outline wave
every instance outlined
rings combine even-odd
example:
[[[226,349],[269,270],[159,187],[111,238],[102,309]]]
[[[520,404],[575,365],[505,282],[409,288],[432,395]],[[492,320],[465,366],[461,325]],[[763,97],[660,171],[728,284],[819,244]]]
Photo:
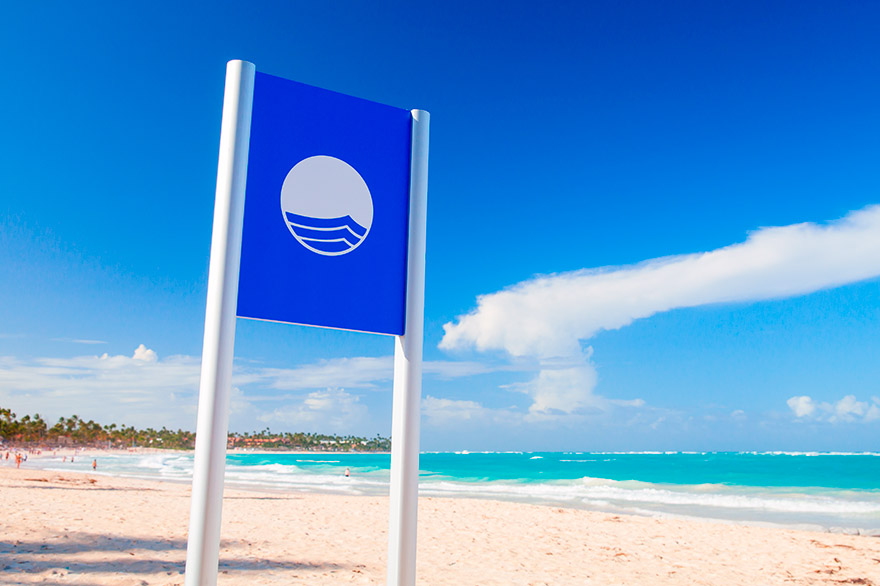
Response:
[[[137,463],[137,467],[158,470],[164,469],[165,465],[166,456],[162,455],[150,455],[141,458]]]
[[[525,453],[521,451],[476,451],[472,452],[467,450],[463,451],[456,451],[452,452],[448,451],[432,451],[427,450],[419,452],[421,454],[444,455],[449,455],[453,454],[457,455],[474,453],[476,454],[493,455],[497,454],[508,455],[521,455]]]
[[[582,480],[585,486],[586,498],[594,498],[666,505],[709,507],[733,509],[744,509],[800,513],[838,513],[880,515],[880,502],[848,499],[840,497],[789,492],[784,489],[764,489],[760,492],[731,489],[725,485],[711,484],[677,486],[673,488],[637,481],[618,481],[586,477]]]
[[[813,474],[791,476],[790,480],[803,482],[797,486],[731,484],[729,475],[713,475],[714,482],[688,484],[660,481],[614,479],[582,475],[580,462],[590,462],[597,453],[569,452],[560,460],[545,452],[527,452],[523,455],[499,457],[490,461],[474,452],[464,450],[449,458],[441,458],[434,462],[424,459],[419,492],[426,496],[485,498],[590,509],[608,512],[663,516],[680,516],[754,523],[773,523],[785,525],[811,524],[827,527],[880,528],[880,489],[870,482],[852,483],[865,488],[838,488],[808,484],[827,472],[825,463]],[[227,462],[226,479],[229,484],[274,491],[330,492],[349,494],[387,495],[390,474],[385,460],[337,455],[302,455],[298,456],[232,456]],[[193,456],[189,454],[108,455],[99,457],[99,472],[112,475],[186,482],[192,479]],[[776,456],[808,457],[812,452],[766,454],[777,479],[784,478],[785,460],[799,468],[817,462],[814,458],[777,460]],[[76,463],[62,463],[60,458],[35,459],[34,467],[90,472],[91,458],[77,458]],[[505,473],[522,476],[493,480],[487,478],[495,462],[505,464]],[[874,461],[846,460],[860,470]],[[568,470],[569,478],[552,478],[555,470]],[[753,456],[741,451],[740,461],[752,462]],[[345,467],[351,467],[351,478],[343,477]],[[618,456],[606,458],[620,462],[627,458]],[[477,470],[482,478],[470,478]],[[529,461],[543,457],[542,464]],[[839,455],[871,455],[875,453],[844,454]],[[542,470],[541,476],[536,478],[536,469]]]
[[[825,456],[871,456],[875,457],[880,456],[880,452],[820,452],[812,451],[808,452],[786,451],[768,451],[766,452],[752,451],[746,452],[732,452],[736,454],[768,456],[804,456],[808,457]]]
[[[361,242],[368,232],[367,228],[357,223],[350,215],[334,218],[316,218],[285,212],[288,225],[295,235],[308,246],[324,253],[338,253],[345,252],[357,246]]]
[[[780,489],[736,489],[725,485],[713,484],[668,486],[638,481],[618,481],[601,478],[585,477],[577,481],[537,482],[532,483],[502,482],[471,483],[448,480],[421,483],[421,492],[436,496],[462,496],[533,501],[549,503],[579,503],[588,508],[612,509],[624,512],[683,513],[704,518],[761,520],[774,515],[789,522],[798,522],[818,516],[854,518],[854,524],[878,526],[880,522],[880,501],[870,494],[841,491],[834,493],[812,495]]]
[[[745,455],[768,456],[836,456],[880,456],[880,452],[873,452],[869,451],[859,452],[838,452],[830,451],[826,452],[816,451],[598,451],[594,452],[560,452],[566,455],[573,454],[582,455],[586,454],[593,455],[708,455]]]
[[[688,451],[597,451],[595,452],[578,452],[579,455],[587,454],[592,455],[699,455],[718,454],[729,453],[727,452],[710,452]]]
[[[265,464],[243,465],[232,462],[227,462],[226,470],[228,474],[230,471],[246,473],[255,472],[259,473],[263,472],[267,472],[283,474],[295,474],[301,471],[300,467],[290,464],[273,463]]]

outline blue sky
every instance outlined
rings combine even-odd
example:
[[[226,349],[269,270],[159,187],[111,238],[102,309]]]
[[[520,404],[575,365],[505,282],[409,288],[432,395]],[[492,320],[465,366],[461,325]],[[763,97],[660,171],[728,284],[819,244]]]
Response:
[[[70,414],[142,425],[194,428],[225,61],[246,58],[264,72],[400,107],[432,112],[422,448],[428,449],[650,449],[870,450],[880,436],[880,260],[877,253],[880,141],[879,8],[871,3],[650,2],[464,3],[152,3],[141,8],[111,3],[33,5],[21,2],[4,5],[0,41],[6,59],[0,111],[0,405],[53,418]],[[389,434],[391,338],[238,320],[232,428]]]

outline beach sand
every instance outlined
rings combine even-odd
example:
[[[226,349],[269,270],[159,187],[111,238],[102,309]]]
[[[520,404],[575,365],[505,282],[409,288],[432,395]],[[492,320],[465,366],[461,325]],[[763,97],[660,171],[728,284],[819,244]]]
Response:
[[[663,520],[486,500],[424,498],[420,500],[418,578],[419,585],[713,585],[880,584],[880,538],[742,526],[696,521]],[[0,467],[0,584],[182,585],[189,511],[189,486],[180,484]],[[387,498],[310,494],[284,494],[229,490],[225,491],[219,585],[308,584],[385,584]]]

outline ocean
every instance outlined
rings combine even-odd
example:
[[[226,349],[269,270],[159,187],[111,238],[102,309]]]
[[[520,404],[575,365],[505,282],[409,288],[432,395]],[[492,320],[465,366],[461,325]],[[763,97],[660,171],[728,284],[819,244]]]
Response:
[[[659,453],[651,452],[558,452],[536,453],[433,452],[420,454],[420,495],[428,497],[484,498],[667,518],[694,518],[752,524],[766,524],[800,528],[880,534],[880,453],[800,453],[778,452]],[[234,453],[227,456],[226,486],[289,492],[323,492],[353,495],[382,495],[388,492],[390,455],[371,453]],[[189,482],[192,472],[192,452],[143,454],[107,454],[98,456],[98,474]],[[55,470],[91,471],[91,459],[81,458],[74,463],[63,463],[60,458],[34,458],[25,465]],[[351,477],[343,475],[348,467]]]

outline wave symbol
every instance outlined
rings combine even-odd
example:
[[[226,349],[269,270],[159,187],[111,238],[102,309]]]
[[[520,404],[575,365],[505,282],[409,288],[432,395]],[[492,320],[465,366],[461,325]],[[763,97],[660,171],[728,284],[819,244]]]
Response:
[[[285,212],[287,223],[291,230],[304,246],[322,254],[331,255],[344,254],[357,246],[364,239],[368,230],[356,222],[350,215],[334,218],[316,218]]]

